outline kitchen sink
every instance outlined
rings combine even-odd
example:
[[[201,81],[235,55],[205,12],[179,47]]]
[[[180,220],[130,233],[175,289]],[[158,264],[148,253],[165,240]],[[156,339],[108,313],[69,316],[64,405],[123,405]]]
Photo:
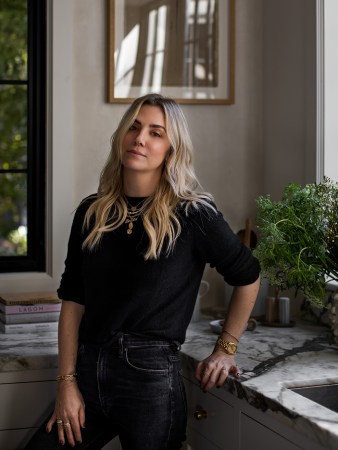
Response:
[[[303,396],[333,411],[338,413],[338,383],[333,384],[329,384],[317,385],[305,386],[289,387],[289,389],[298,394]]]

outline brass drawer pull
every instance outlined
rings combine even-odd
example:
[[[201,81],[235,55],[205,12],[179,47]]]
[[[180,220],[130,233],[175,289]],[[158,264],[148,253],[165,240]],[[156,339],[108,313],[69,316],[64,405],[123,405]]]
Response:
[[[204,409],[200,408],[197,408],[195,412],[194,413],[194,418],[197,420],[202,420],[207,418],[207,413]]]

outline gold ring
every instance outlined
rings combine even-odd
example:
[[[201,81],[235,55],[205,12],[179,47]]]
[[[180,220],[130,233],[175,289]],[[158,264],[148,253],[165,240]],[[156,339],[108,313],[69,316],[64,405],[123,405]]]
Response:
[[[58,424],[62,424],[63,422],[61,419],[57,419],[56,422]]]
[[[202,377],[205,377],[206,375],[209,376],[210,374],[205,370],[203,370],[202,373]]]
[[[63,427],[71,427],[71,426],[70,422],[64,422],[63,425]]]

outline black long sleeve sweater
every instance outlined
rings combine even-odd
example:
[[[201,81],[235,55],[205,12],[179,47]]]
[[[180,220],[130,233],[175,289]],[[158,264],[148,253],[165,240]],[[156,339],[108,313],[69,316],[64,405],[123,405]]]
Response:
[[[82,243],[86,235],[82,228],[83,220],[88,207],[95,197],[91,196],[82,202],[75,213],[69,241],[65,268],[58,291],[59,298],[76,302],[85,306],[85,312],[80,335],[82,341],[97,344],[103,344],[109,341],[112,335],[119,331],[184,342],[186,330],[191,318],[201,279],[206,263],[215,268],[228,283],[234,286],[251,284],[259,277],[259,263],[232,231],[219,211],[213,212],[210,208],[202,207],[198,210],[190,207],[188,217],[182,210],[179,214],[182,230],[173,250],[168,256],[162,254],[158,260],[144,260],[144,252],[148,244],[148,238],[144,230],[141,218],[134,222],[133,234],[127,235],[127,225],[123,225],[113,232],[105,233],[98,247],[94,251],[82,250]]]

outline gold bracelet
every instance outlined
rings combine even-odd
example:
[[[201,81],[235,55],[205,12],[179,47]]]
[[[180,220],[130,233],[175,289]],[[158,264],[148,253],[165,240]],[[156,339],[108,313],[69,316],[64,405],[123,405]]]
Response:
[[[222,332],[226,333],[238,342],[239,342],[239,339],[237,338],[226,330],[223,329]]]
[[[76,381],[77,375],[77,373],[71,373],[73,374],[69,374],[59,375],[57,376],[56,381],[60,382],[69,381]]]

